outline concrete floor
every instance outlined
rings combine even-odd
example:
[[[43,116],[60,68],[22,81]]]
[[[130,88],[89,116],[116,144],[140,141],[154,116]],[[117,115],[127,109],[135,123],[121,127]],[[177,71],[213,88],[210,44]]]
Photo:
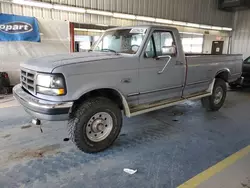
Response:
[[[234,163],[229,166],[202,183],[197,187],[201,188],[209,188],[213,187],[228,188],[250,188],[250,147],[248,147],[248,154],[245,155]]]
[[[75,187],[73,188],[91,187],[95,188],[102,187],[162,187],[173,188],[178,186],[205,170],[250,144],[249,110],[250,106],[250,90],[228,91],[227,101],[224,106],[219,112],[209,113],[202,109],[199,101],[192,102],[188,101],[184,104],[135,117],[130,119],[125,118],[122,133],[112,148],[97,154],[86,154],[77,150],[71,142],[62,142],[67,135],[65,122],[44,122],[42,134],[38,126],[30,126],[30,117],[18,106],[5,104],[2,109],[0,100],[0,187],[33,187],[37,188],[41,187],[58,188]],[[129,175],[123,172],[123,168],[130,168],[139,170],[133,175]],[[212,187],[223,187],[217,184]],[[232,177],[227,181],[235,181]]]

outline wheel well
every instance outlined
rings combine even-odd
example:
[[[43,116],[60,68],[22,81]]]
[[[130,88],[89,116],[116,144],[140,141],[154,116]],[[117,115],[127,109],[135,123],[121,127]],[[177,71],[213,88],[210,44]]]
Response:
[[[229,72],[227,71],[223,71],[218,73],[217,74],[215,78],[219,78],[225,81],[226,82],[228,82],[229,76]]]
[[[120,96],[119,92],[115,91],[117,90],[106,88],[108,89],[99,89],[91,91],[87,93],[86,93],[82,96],[76,101],[75,102],[74,106],[77,105],[81,104],[84,100],[86,100],[90,98],[97,97],[104,97],[109,99],[116,103],[119,107],[121,109],[123,109],[123,105],[121,96]]]

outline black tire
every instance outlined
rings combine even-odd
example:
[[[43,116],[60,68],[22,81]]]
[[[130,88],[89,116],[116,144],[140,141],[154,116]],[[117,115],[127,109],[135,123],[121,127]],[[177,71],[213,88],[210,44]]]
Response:
[[[211,111],[218,111],[223,105],[226,97],[227,89],[226,82],[223,80],[219,78],[218,77],[215,81],[215,82],[213,90],[213,94],[211,96],[207,97],[201,99],[202,105],[206,110]],[[222,92],[222,97],[219,101],[216,101],[216,92],[218,89],[219,87]]]
[[[70,115],[70,119],[68,123],[68,127],[69,135],[71,139],[81,151],[88,153],[94,153],[102,151],[106,149],[111,146],[118,136],[120,132],[122,125],[122,115],[121,111],[117,105],[110,100],[106,98],[102,97],[95,98],[91,98],[85,101],[73,110],[73,111]],[[98,142],[94,142],[89,139],[87,135],[86,129],[88,122],[92,116],[99,112],[103,112],[107,113],[111,116],[113,121],[113,125],[111,131],[107,137],[103,140]]]

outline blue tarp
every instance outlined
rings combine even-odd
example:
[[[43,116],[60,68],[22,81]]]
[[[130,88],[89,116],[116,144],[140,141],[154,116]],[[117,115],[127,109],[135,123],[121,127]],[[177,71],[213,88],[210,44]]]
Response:
[[[40,36],[38,23],[36,18],[32,17],[20,16],[17,15],[3,14],[0,13],[0,41],[27,41],[40,42]]]

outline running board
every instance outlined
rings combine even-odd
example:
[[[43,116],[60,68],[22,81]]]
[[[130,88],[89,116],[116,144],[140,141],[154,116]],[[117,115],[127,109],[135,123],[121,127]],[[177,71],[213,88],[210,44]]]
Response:
[[[201,98],[211,96],[212,93],[210,92],[206,92],[201,94],[201,93],[194,95],[179,99],[171,100],[162,100],[154,103],[139,105],[131,109],[130,113],[128,117],[130,117],[146,113],[153,111],[162,109],[168,107],[180,104],[186,101],[186,100],[190,100],[201,99]]]

